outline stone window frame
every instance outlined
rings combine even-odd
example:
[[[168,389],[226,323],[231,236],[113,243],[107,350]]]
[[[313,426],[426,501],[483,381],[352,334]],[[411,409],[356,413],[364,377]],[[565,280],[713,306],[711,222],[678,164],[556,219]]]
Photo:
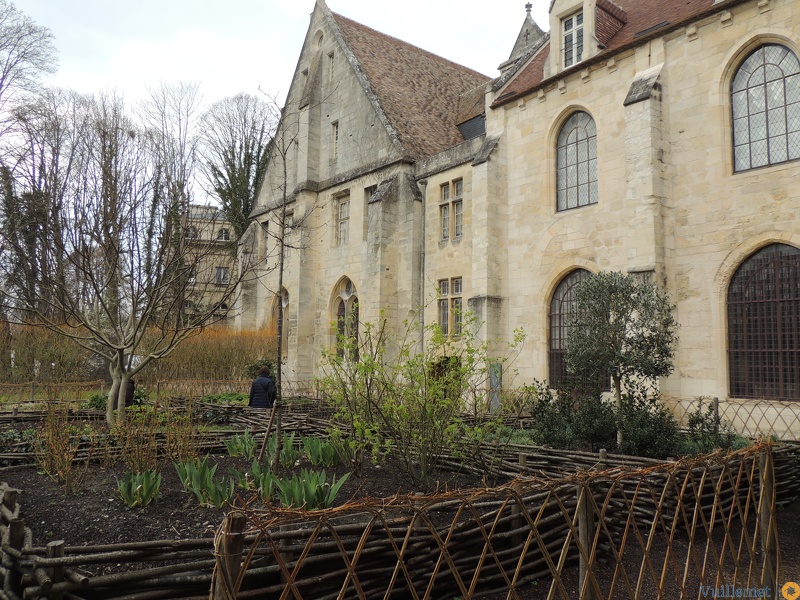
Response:
[[[787,44],[770,40],[763,40],[744,55],[731,73],[728,94],[730,113],[732,170],[735,174],[794,161],[800,159],[800,56]],[[783,101],[776,101],[770,106],[770,93],[773,97],[777,92]],[[768,80],[768,67],[772,67],[773,77]],[[786,94],[791,92],[793,101],[789,101]],[[781,77],[776,76],[775,71],[781,71]],[[787,73],[784,69],[794,68]]]

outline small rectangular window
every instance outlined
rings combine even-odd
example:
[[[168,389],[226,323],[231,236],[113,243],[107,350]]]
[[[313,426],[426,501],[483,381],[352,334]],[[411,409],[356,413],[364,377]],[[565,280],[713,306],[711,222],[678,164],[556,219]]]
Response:
[[[444,335],[448,335],[449,331],[449,300],[443,299],[439,301],[438,305],[439,311],[439,317],[438,321],[441,330]]]
[[[440,189],[440,196],[441,194],[440,202],[448,202],[450,198],[450,188],[449,184],[443,184]]]
[[[449,292],[449,280],[445,279],[439,281],[439,295],[443,297],[448,296]]]
[[[328,77],[329,81],[333,81],[334,77],[334,54],[332,51],[328,56]]]
[[[462,295],[462,277],[452,278],[452,295]]]
[[[453,217],[454,223],[453,232],[454,238],[461,238],[463,233],[463,203],[460,199],[459,201],[453,201]]]
[[[450,204],[444,204],[440,206],[440,214],[441,236],[441,240],[448,240],[450,236]]]
[[[583,49],[583,15],[581,11],[567,18],[562,21],[563,36],[562,40],[563,44],[563,49],[564,69],[581,61]]]
[[[339,200],[338,209],[338,245],[341,246],[346,245],[349,241],[349,236],[350,202],[349,196]]]
[[[215,285],[227,285],[230,280],[230,271],[228,267],[216,267],[215,276]]]
[[[332,123],[331,138],[331,158],[335,160],[338,156],[339,127],[339,121]]]
[[[463,195],[463,180],[457,180],[453,182],[453,196],[454,200],[461,199]]]
[[[460,335],[462,330],[462,298],[452,298],[452,313],[453,323],[452,334],[456,336]]]

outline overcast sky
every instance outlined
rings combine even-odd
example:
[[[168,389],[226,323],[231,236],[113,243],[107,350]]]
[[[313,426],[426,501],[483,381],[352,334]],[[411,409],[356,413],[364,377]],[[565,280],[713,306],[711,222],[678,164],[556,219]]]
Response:
[[[315,3],[311,0],[12,0],[21,10],[54,33],[60,68],[49,83],[83,92],[116,89],[132,102],[146,95],[146,87],[162,82],[200,82],[205,104],[241,92],[258,93],[259,88],[284,101]],[[525,0],[465,1],[446,0],[328,0],[328,7],[335,12],[490,76],[497,76],[497,66],[508,57],[525,18]],[[533,17],[543,30],[548,30],[547,11],[550,0],[531,0]]]

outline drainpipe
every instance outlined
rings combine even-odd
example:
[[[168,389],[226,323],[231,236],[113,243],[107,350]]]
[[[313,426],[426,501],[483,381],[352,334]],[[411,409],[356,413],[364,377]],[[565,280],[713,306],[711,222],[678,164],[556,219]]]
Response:
[[[419,310],[420,344],[420,352],[424,354],[424,345],[425,323],[424,315],[425,303],[425,267],[426,245],[426,199],[427,179],[424,179],[418,182],[422,195],[422,207],[421,240],[420,255]]]

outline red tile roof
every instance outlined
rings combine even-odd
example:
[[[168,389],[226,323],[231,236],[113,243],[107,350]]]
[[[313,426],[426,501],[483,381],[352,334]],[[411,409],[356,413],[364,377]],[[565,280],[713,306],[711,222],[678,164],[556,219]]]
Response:
[[[607,43],[605,49],[595,56],[555,75],[549,80],[555,80],[565,75],[585,68],[592,63],[605,60],[612,55],[629,47],[634,46],[710,14],[721,11],[748,0],[728,0],[714,4],[714,0],[614,0],[615,8],[623,10],[626,22]],[[513,78],[492,105],[499,106],[532,92],[545,83],[543,71],[546,56],[549,52],[549,43],[536,57]],[[604,8],[609,8],[610,2],[603,2]],[[616,16],[622,17],[623,13],[616,11]]]
[[[348,46],[373,89],[378,103],[397,134],[402,145],[412,158],[424,158],[465,141],[457,129],[460,95],[490,81],[489,77],[353,21],[335,13],[331,13]]]

